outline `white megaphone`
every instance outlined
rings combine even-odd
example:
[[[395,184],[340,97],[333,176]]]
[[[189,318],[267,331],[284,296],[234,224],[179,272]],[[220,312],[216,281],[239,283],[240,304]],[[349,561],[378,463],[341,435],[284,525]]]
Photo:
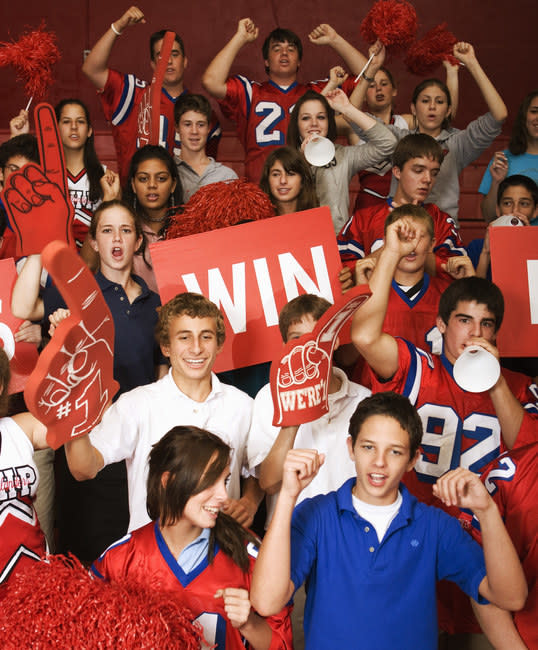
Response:
[[[490,223],[490,226],[524,226],[525,224],[521,219],[514,215],[504,215],[497,218]]]
[[[318,167],[322,167],[328,164],[333,160],[335,153],[335,144],[330,140],[322,136],[316,136],[304,146],[304,155],[307,161],[312,165]]]
[[[457,384],[464,390],[475,393],[483,392],[492,388],[498,380],[500,375],[500,365],[496,357],[488,351],[477,345],[471,345],[466,347],[455,362],[453,368],[453,377]]]

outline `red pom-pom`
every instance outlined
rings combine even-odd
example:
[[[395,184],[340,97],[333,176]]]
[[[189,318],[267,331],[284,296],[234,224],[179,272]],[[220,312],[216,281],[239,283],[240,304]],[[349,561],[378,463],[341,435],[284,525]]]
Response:
[[[426,76],[432,73],[435,68],[439,66],[444,59],[448,60],[453,64],[458,65],[457,59],[452,55],[453,47],[457,40],[453,33],[448,30],[445,22],[433,28],[411,46],[406,57],[405,62],[410,71],[417,75]]]
[[[361,35],[369,43],[374,43],[378,38],[391,53],[407,49],[413,41],[417,32],[417,13],[413,5],[405,0],[377,0],[365,17],[361,24]]]
[[[167,230],[166,238],[171,239],[205,232],[234,225],[244,221],[258,220],[275,216],[274,207],[266,194],[256,185],[243,179],[209,184],[199,189],[191,198],[185,206],[184,211],[173,217],[171,225]]]
[[[373,43],[379,39],[391,53],[407,49],[414,39],[418,28],[417,16],[414,6],[405,0],[377,0],[361,23],[360,32],[364,39],[369,43]]]
[[[25,32],[18,41],[0,42],[0,66],[12,65],[17,70],[17,79],[25,83],[25,92],[28,97],[33,97],[36,102],[40,101],[53,81],[52,72],[52,66],[59,60],[61,55],[56,43],[56,35],[52,32],[46,30],[44,20],[36,30]]]
[[[98,648],[114,650],[118,648],[131,649],[180,648],[186,650],[199,650],[203,636],[200,627],[192,623],[192,613],[181,604],[176,593],[160,591],[156,585],[128,582],[110,583],[91,577],[86,569],[75,557],[51,556],[47,561],[33,563],[13,576],[7,585],[0,588],[0,647],[4,650],[70,648],[85,650]]]

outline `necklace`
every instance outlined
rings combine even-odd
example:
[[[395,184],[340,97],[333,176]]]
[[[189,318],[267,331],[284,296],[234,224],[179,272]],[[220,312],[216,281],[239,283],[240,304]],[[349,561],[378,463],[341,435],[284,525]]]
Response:
[[[160,223],[164,221],[167,217],[166,212],[163,217],[153,218],[148,216],[146,217],[149,222],[156,223]]]

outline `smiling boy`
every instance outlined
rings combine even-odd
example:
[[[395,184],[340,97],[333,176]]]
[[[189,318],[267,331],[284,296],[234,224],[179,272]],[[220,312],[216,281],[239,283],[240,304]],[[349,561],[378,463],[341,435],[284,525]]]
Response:
[[[256,480],[251,477],[246,479],[242,498],[240,498],[240,478],[245,459],[246,440],[251,418],[252,399],[240,390],[220,382],[212,370],[217,355],[221,350],[225,337],[224,320],[221,312],[215,305],[200,294],[184,293],[178,295],[161,308],[157,328],[157,337],[164,355],[169,358],[171,367],[167,375],[154,383],[134,389],[122,395],[106,412],[100,424],[86,436],[80,437],[65,445],[66,455],[71,472],[78,481],[93,478],[105,465],[125,459],[127,464],[130,516],[129,531],[149,522],[146,506],[147,459],[152,446],[172,427],[178,425],[191,425],[205,428],[216,434],[232,447],[231,476],[228,491],[230,499],[225,511],[242,523],[250,524],[258,506],[259,495]]]
[[[304,501],[293,511],[298,494],[313,480],[324,460],[315,449],[291,450],[285,460],[282,487],[273,519],[260,549],[252,581],[251,600],[259,614],[267,615],[280,608],[306,579],[308,583],[304,622],[306,649],[318,649],[366,647],[433,650],[437,645],[435,585],[438,579],[449,577],[477,601],[486,599],[507,608],[522,608],[527,593],[523,572],[497,509],[478,477],[463,468],[450,472],[437,481],[435,492],[442,501],[472,509],[486,532],[485,556],[456,520],[437,509],[420,504],[399,481],[412,469],[418,457],[422,430],[420,418],[407,399],[394,393],[377,393],[362,401],[350,420],[348,445],[350,456],[355,463],[356,477],[347,480],[339,490]]]
[[[230,168],[219,163],[212,157],[207,155],[206,150],[207,139],[210,133],[211,105],[203,95],[189,94],[179,98],[174,107],[174,117],[176,130],[182,143],[180,152],[175,157],[182,188],[184,202],[188,201],[193,194],[201,187],[216,182],[237,179],[237,174]]]

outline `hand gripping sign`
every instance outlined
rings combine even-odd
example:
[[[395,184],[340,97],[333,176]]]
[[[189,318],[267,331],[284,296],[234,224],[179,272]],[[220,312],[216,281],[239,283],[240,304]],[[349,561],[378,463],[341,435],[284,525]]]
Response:
[[[8,177],[4,189],[4,201],[9,218],[17,239],[16,250],[17,257],[40,253],[46,244],[54,240],[60,240],[75,248],[72,232],[72,225],[74,210],[69,197],[63,151],[53,108],[48,104],[42,103],[35,107],[34,115],[41,162],[41,166],[30,163]]]
[[[273,426],[293,426],[316,420],[328,411],[328,389],[332,363],[332,357],[338,334],[345,323],[371,294],[367,285],[362,285],[351,290],[337,300],[318,321],[313,331],[309,334],[288,342],[283,351],[273,362],[271,367],[270,380],[274,409]]]
[[[56,241],[46,246],[42,254],[43,264],[52,276],[70,311],[70,316],[60,323],[40,357],[38,363],[27,384],[24,393],[27,406],[34,416],[48,427],[47,442],[54,450],[67,441],[89,432],[100,420],[108,404],[118,389],[118,384],[113,378],[114,324],[109,310],[92,274],[79,256],[64,243]]]
[[[151,84],[144,92],[142,99],[139,105],[137,139],[138,137],[138,147],[142,147],[148,144],[157,145],[163,145],[167,144],[159,142],[160,126],[160,109],[162,85],[172,50],[175,38],[175,32],[167,31],[162,42],[161,51],[154,72]]]

